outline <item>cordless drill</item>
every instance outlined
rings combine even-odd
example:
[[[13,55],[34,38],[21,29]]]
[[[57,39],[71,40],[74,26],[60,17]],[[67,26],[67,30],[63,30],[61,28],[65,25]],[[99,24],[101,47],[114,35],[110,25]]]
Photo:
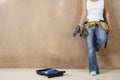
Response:
[[[86,38],[88,35],[88,31],[86,29],[82,29],[82,33],[81,31],[80,27],[81,29],[80,25],[76,25],[76,26],[73,33],[73,37],[74,37],[79,33],[81,32],[80,36]]]

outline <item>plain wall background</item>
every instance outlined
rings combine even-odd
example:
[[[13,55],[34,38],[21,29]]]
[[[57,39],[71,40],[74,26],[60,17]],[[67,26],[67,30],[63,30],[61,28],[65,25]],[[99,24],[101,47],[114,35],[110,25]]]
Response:
[[[49,67],[60,68],[86,68],[88,67],[87,50],[85,39],[81,38],[78,36],[72,39],[72,35],[75,25],[79,23],[81,14],[81,0],[0,0],[0,68],[45,68]],[[108,0],[109,2],[109,6],[111,15],[112,23],[112,30],[109,36],[109,40],[107,49],[102,48],[101,53],[97,55],[99,63],[100,68],[109,69],[120,69],[120,24],[119,20],[120,16],[120,7],[119,9],[120,1],[118,0]]]

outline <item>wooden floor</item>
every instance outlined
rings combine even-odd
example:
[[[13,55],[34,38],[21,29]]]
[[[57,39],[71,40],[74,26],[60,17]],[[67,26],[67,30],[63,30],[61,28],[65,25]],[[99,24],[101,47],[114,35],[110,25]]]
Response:
[[[120,70],[102,70],[100,74],[96,76],[90,76],[88,72],[88,70],[76,69],[58,69],[60,70],[64,70],[67,72],[63,75],[65,76],[60,77],[50,78],[50,80],[120,80]],[[0,80],[49,80],[47,77],[43,76],[37,75],[35,71],[38,69],[0,69]]]

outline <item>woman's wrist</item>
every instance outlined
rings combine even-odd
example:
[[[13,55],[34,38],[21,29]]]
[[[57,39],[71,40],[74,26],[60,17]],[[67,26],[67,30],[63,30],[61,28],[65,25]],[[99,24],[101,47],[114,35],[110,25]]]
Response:
[[[111,28],[111,26],[112,25],[108,24],[108,27]]]

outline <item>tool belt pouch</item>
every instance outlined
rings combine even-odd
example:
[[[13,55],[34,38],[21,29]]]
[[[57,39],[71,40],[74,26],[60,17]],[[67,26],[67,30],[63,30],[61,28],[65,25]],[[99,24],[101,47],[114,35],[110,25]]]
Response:
[[[108,26],[106,22],[104,22],[100,21],[100,25],[106,32],[108,30]]]

